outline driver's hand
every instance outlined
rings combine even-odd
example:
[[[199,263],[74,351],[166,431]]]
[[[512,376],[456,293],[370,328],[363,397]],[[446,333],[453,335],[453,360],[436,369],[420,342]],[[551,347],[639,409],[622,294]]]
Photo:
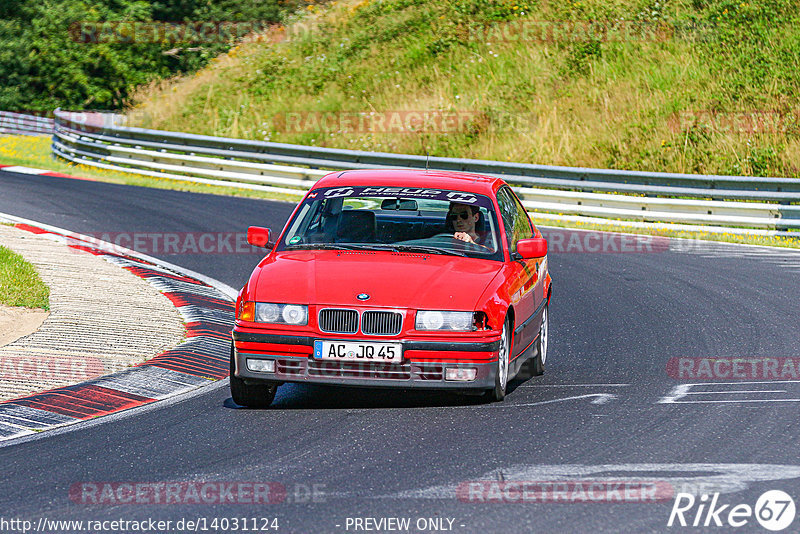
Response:
[[[454,234],[454,238],[463,241],[471,243],[475,243],[473,239],[468,233],[464,232],[457,232]]]

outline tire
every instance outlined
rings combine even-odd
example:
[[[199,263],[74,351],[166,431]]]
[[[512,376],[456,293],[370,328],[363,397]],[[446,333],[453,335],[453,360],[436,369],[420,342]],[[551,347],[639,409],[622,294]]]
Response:
[[[268,383],[253,385],[246,384],[244,380],[235,376],[234,350],[232,346],[230,361],[230,390],[233,401],[238,405],[253,408],[267,408],[272,402],[276,394],[278,384],[274,383]]]
[[[506,319],[502,331],[496,371],[495,376],[495,387],[487,391],[484,395],[484,400],[488,402],[497,402],[502,401],[505,397],[508,384],[509,364],[510,355],[512,347],[512,333],[510,321]]]
[[[539,336],[536,343],[537,353],[535,357],[529,360],[529,367],[532,376],[539,376],[544,373],[548,347],[549,327],[549,320],[548,305],[545,305],[542,317],[542,323],[540,329]]]

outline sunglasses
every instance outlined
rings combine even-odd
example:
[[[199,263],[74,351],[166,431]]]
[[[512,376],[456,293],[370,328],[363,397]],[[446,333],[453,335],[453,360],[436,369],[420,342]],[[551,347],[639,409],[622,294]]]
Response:
[[[456,213],[448,213],[447,218],[449,220],[455,220],[459,218],[463,220],[467,220],[471,215],[469,212],[465,211],[464,212]]]

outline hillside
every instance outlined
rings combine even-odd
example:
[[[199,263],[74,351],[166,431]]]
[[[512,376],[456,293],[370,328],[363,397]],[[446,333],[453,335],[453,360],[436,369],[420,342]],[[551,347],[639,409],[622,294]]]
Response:
[[[396,152],[480,158],[548,164],[716,174],[800,176],[799,110],[800,90],[800,7],[791,0],[588,0],[559,2],[544,0],[355,0],[310,7],[282,31],[263,34],[219,57],[195,75],[140,89],[130,114],[134,123],[145,127],[302,144]]]
[[[0,110],[50,113],[57,107],[69,109],[119,109],[128,102],[129,93],[136,86],[181,73],[193,72],[235,44],[236,36],[217,29],[238,25],[243,28],[257,24],[264,26],[280,21],[285,12],[292,11],[300,0],[219,0],[212,3],[204,0],[116,0],[112,2],[88,2],[84,0],[1,0],[0,5]]]

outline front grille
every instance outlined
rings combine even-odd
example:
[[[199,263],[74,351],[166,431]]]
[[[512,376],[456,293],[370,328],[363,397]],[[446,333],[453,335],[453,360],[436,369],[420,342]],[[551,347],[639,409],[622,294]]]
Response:
[[[358,311],[350,309],[324,309],[319,312],[319,329],[324,332],[344,334],[355,334],[358,330]]]
[[[440,365],[416,365],[412,367],[412,372],[421,380],[427,380],[440,381],[444,379],[444,367]]]
[[[304,369],[303,362],[299,360],[282,359],[278,359],[276,362],[277,366],[276,373],[282,375],[301,375],[304,373]]]
[[[377,379],[384,379],[407,380],[411,378],[411,366],[407,364],[366,364],[358,362],[321,361],[310,359],[308,361],[308,375],[312,376],[328,378]]]
[[[363,333],[369,335],[398,335],[401,331],[403,318],[402,313],[385,311],[364,311],[362,318],[362,323],[361,328]]]
[[[369,364],[358,362],[348,362],[317,360],[310,358],[306,360],[278,358],[276,362],[276,373],[279,377],[301,377],[305,375],[311,377],[324,378],[408,380],[412,378],[423,381],[442,381],[444,377],[444,366],[430,363],[415,363],[407,362],[395,364]]]

